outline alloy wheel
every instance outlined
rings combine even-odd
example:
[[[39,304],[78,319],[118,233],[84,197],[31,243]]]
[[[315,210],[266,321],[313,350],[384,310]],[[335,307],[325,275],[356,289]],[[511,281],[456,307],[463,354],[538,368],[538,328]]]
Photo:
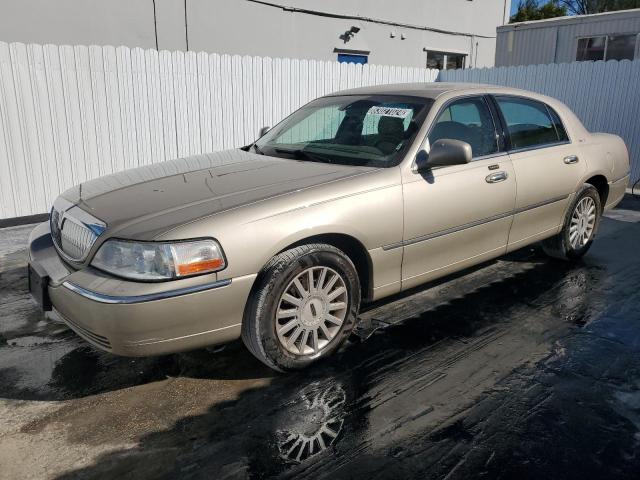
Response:
[[[276,332],[281,345],[288,351],[296,355],[313,356],[322,351],[339,332],[347,314],[348,302],[348,293],[345,282],[338,272],[328,267],[319,266],[307,268],[296,276],[288,285],[281,296],[276,313]]]
[[[574,210],[571,219],[569,231],[569,241],[572,248],[577,250],[585,246],[591,238],[595,227],[596,215],[596,204],[590,196],[586,196],[579,201]]]

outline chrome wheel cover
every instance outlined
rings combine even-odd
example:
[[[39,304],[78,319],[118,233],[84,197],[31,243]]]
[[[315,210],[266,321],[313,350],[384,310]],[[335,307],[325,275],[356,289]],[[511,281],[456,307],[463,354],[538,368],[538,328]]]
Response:
[[[596,218],[596,206],[595,201],[588,196],[581,199],[576,206],[571,217],[569,232],[569,240],[570,244],[573,249],[579,249],[585,246],[591,238],[594,231]]]
[[[276,332],[281,345],[288,351],[296,355],[313,356],[322,351],[339,332],[347,314],[348,301],[346,284],[342,277],[334,270],[328,267],[319,266],[306,269],[297,275],[286,287],[279,301],[276,313]]]

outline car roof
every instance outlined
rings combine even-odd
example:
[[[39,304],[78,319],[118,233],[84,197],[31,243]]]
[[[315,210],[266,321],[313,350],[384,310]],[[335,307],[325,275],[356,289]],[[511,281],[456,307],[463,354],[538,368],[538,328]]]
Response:
[[[489,85],[466,83],[425,82],[423,83],[411,83],[391,84],[363,87],[339,91],[332,93],[326,96],[355,95],[401,95],[421,97],[434,99],[443,94],[456,91],[457,92],[482,88],[495,88],[495,85]]]

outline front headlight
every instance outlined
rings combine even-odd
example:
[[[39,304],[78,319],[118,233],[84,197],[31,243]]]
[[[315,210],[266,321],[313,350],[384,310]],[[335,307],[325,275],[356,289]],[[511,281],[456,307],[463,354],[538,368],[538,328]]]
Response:
[[[220,245],[214,240],[210,239],[173,242],[137,242],[122,240],[112,239],[105,242],[100,248],[92,260],[91,265],[96,268],[115,275],[135,280],[151,281],[176,279],[197,274],[216,272],[226,267],[226,262]]]

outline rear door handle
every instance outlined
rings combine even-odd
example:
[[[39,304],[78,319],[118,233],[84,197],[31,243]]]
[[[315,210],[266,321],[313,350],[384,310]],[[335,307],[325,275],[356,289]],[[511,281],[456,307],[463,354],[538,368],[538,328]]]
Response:
[[[564,158],[564,163],[567,164],[573,164],[578,163],[579,159],[578,156],[574,155],[571,155]]]
[[[487,183],[496,183],[504,181],[508,178],[508,176],[507,172],[501,171],[499,172],[493,173],[487,176],[485,179]]]

